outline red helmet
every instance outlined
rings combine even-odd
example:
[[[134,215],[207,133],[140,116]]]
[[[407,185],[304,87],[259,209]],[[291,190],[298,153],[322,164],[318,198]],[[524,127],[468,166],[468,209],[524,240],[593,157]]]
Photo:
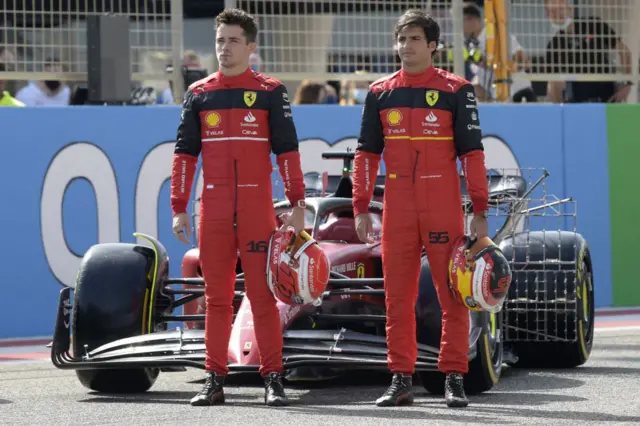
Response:
[[[314,239],[307,233],[303,231],[297,236],[293,230],[276,230],[270,239],[268,251],[267,278],[268,286],[278,300],[290,305],[299,304],[308,304],[321,302],[323,293],[327,286],[330,273],[330,266],[328,257]]]
[[[459,301],[472,311],[485,311],[495,313],[501,310],[512,280],[512,275],[509,263],[499,248],[490,238],[486,237],[476,240],[472,240],[467,236],[461,236],[454,243],[449,268],[449,281],[451,290]]]

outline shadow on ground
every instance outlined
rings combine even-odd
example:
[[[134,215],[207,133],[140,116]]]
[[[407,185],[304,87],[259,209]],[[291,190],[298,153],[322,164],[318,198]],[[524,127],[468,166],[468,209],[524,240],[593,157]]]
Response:
[[[184,405],[189,404],[189,400],[198,392],[196,391],[151,391],[145,393],[129,394],[115,394],[92,392],[89,393],[92,397],[85,399],[78,400],[78,402],[87,403],[118,403],[141,404],[173,404]],[[256,394],[241,394],[235,393],[234,398],[238,397],[243,398],[253,398]]]
[[[575,375],[576,370],[572,369],[559,369],[555,370],[543,369],[507,368],[503,368],[500,380],[496,386],[494,386],[494,390],[501,390],[517,392],[524,391],[524,392],[544,390],[557,390],[577,388],[585,385],[585,381],[564,376],[565,373]]]
[[[287,382],[286,387],[291,392],[294,410],[314,410],[331,405],[332,411],[338,407],[347,405],[374,405],[375,400],[385,391],[390,381],[391,375],[387,373],[366,371],[354,371],[339,377],[324,381],[310,382]],[[485,405],[496,405],[539,406],[558,401],[575,402],[585,401],[585,398],[543,393],[544,389],[550,391],[577,388],[584,385],[584,381],[544,372],[531,370],[504,368],[502,378],[490,393],[479,395],[471,395],[472,400]],[[187,404],[204,382],[204,374],[202,379],[187,382],[196,385],[191,392],[157,392],[151,391],[141,394],[113,395],[97,393],[90,393],[91,397],[81,402],[181,404]],[[226,400],[229,405],[244,405],[261,406],[263,381],[257,374],[235,374],[229,376],[225,384],[226,389],[234,389],[233,395]],[[414,383],[414,390],[417,404],[444,405],[443,397],[427,393],[416,376]],[[349,416],[348,409],[340,408],[341,414]],[[399,418],[410,418],[411,414],[403,413]],[[510,397],[515,393],[518,397]],[[477,422],[478,417],[473,415]]]

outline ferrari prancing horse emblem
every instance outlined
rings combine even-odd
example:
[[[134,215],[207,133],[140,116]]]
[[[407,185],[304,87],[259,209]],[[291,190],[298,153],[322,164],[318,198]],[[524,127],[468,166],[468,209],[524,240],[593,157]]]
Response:
[[[439,98],[439,92],[436,90],[428,90],[426,93],[426,101],[429,106],[434,106],[437,102]]]
[[[245,91],[243,97],[245,104],[249,107],[253,106],[255,102],[257,97],[257,93],[253,91]]]

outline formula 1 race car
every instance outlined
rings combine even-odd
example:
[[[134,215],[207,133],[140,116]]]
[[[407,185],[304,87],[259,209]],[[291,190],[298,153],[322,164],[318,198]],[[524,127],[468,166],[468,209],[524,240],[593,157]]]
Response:
[[[182,278],[169,278],[168,256],[161,243],[149,235],[136,234],[150,245],[122,243],[99,244],[90,248],[83,258],[75,287],[61,290],[51,356],[55,367],[75,370],[83,386],[100,392],[143,392],[151,388],[161,371],[177,371],[187,367],[204,368],[204,331],[196,325],[204,321],[203,306],[198,310],[198,299],[202,300],[205,285],[200,273],[197,247],[188,251],[182,260]],[[490,390],[499,379],[504,364],[574,367],[583,364],[589,358],[593,340],[594,306],[591,256],[585,239],[574,230],[561,231],[575,215],[571,210],[574,200],[549,197],[544,190],[545,170],[533,184],[527,180],[525,170],[489,174],[491,225],[498,221],[498,230],[492,237],[510,262],[514,279],[501,313],[470,312],[469,349],[469,372],[465,377],[466,391],[471,394]],[[284,339],[283,363],[288,380],[320,379],[334,376],[348,370],[387,369],[387,350],[385,336],[385,305],[380,244],[363,244],[358,240],[354,226],[350,172],[354,152],[324,153],[323,158],[336,158],[345,161],[344,174],[323,190],[323,195],[307,196],[306,230],[323,247],[331,262],[331,277],[321,304],[305,305],[278,304]],[[423,254],[416,311],[418,353],[416,372],[426,390],[438,394],[444,391],[444,376],[437,369],[441,330],[441,314],[430,272],[428,258]],[[234,323],[228,352],[231,372],[257,372],[259,359],[249,301],[245,295],[242,265],[238,262],[234,308]],[[384,205],[374,200],[370,206],[375,232],[380,230]],[[535,219],[560,221],[553,231],[543,230]],[[292,208],[287,200],[275,203],[277,216]],[[461,178],[464,197],[461,208],[470,215],[471,205]],[[183,321],[187,327],[168,330],[168,322]],[[177,314],[178,307],[189,307],[187,314]],[[380,184],[375,193],[378,198],[385,192]]]

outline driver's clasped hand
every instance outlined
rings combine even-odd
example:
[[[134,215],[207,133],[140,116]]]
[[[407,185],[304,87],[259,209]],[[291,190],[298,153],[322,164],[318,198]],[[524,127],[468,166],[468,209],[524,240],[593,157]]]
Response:
[[[470,233],[472,238],[480,239],[488,236],[488,222],[487,218],[478,215],[474,215],[471,221],[470,226]]]
[[[186,244],[189,244],[189,240],[188,238],[191,234],[188,214],[184,213],[179,213],[173,217],[173,232],[177,239]]]
[[[281,219],[283,223],[280,229],[283,230],[289,227],[294,228],[296,234],[298,234],[304,230],[305,220],[304,213],[304,208],[300,207],[294,207],[291,212],[287,215],[281,215]]]
[[[372,224],[370,215],[367,213],[362,213],[355,216],[355,225],[357,234],[359,239],[363,242],[368,244],[372,244],[376,242],[372,235]]]

